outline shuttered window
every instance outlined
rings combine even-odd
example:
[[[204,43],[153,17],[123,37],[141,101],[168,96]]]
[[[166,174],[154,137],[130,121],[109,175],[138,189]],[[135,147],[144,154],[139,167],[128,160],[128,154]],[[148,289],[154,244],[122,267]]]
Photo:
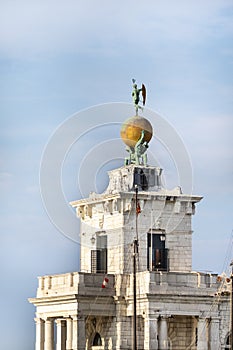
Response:
[[[108,249],[105,248],[101,249],[91,250],[91,272],[94,273],[107,273],[107,250]]]

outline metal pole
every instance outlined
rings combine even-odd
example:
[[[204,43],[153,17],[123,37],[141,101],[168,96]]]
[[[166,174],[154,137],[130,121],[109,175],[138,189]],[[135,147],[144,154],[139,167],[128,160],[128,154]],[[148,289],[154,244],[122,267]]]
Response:
[[[138,188],[136,184],[135,189],[136,196],[135,200],[135,204],[136,210],[135,209],[136,219],[136,238],[134,239],[133,246],[133,350],[137,350],[137,298],[136,300],[137,285],[136,280],[137,264],[138,246]]]
[[[152,208],[151,210],[151,222],[150,237],[150,251],[149,258],[150,256],[149,265],[149,271],[152,271],[153,269],[153,258],[152,260],[153,249],[152,244],[153,246],[152,233],[152,225],[153,227],[152,222]]]
[[[138,249],[138,244],[137,240],[134,240],[134,245],[133,264],[133,350],[137,350],[137,308],[136,291],[137,286],[136,281],[136,257]]]
[[[231,276],[231,296],[230,300],[231,306],[231,321],[230,325],[231,323],[230,339],[230,349],[233,350],[233,261],[232,259],[230,266],[232,267]]]

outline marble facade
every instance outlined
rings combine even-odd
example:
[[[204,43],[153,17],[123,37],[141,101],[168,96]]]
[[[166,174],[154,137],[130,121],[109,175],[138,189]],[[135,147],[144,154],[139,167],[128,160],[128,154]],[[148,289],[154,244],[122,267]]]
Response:
[[[230,285],[226,278],[219,278],[214,274],[192,271],[192,217],[195,213],[195,206],[203,197],[183,193],[179,186],[172,191],[162,188],[161,168],[130,165],[109,172],[109,186],[103,194],[91,193],[88,198],[70,203],[80,219],[81,253],[81,268],[79,272],[40,277],[36,297],[28,299],[36,308],[36,350],[63,350],[132,350],[133,282],[132,243],[135,238],[136,205],[134,186],[138,186],[138,201],[141,211],[137,217],[139,252],[137,263],[137,328],[138,350],[187,350],[227,350],[226,342],[229,335],[230,307]],[[102,282],[106,276],[108,280],[106,287],[102,289]]]

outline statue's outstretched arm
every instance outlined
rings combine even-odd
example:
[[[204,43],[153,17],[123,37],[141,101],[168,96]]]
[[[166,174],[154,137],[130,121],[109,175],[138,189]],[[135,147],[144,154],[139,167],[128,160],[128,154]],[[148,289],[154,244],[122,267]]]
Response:
[[[135,146],[136,147],[141,144],[143,140],[145,135],[145,131],[143,129],[141,132],[141,136],[139,140],[137,142]]]

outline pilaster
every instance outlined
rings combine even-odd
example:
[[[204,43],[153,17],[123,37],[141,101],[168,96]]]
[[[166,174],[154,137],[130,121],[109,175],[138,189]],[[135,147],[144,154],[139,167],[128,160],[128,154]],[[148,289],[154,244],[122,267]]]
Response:
[[[72,330],[73,334],[72,335],[72,349],[75,350],[85,350],[86,346],[86,340],[85,323],[85,319],[81,317],[77,316],[72,316],[72,321],[73,325]]]
[[[212,317],[210,321],[210,334],[209,332],[210,338],[210,350],[218,350],[220,346],[219,328],[219,324],[220,320],[218,317]]]
[[[168,332],[168,327],[167,320],[169,316],[165,315],[162,315],[160,318],[159,336],[159,349],[162,350],[167,350],[169,349]]]
[[[79,317],[78,320],[78,350],[85,350],[86,348],[86,340],[85,323],[85,318],[81,317]]]
[[[154,315],[148,315],[144,320],[144,350],[157,350],[158,348],[158,316]]]
[[[204,350],[208,349],[208,345],[207,328],[207,319],[203,317],[199,317],[198,324],[198,335],[197,350]]]
[[[128,340],[126,336],[125,335],[127,331],[128,324],[127,322],[127,318],[123,315],[125,315],[125,301],[121,298],[117,297],[116,299],[115,297],[116,309],[116,319],[115,323],[116,341],[116,349],[123,349],[128,346],[127,345]],[[131,327],[129,330],[129,337],[131,340],[130,336],[130,333]]]

